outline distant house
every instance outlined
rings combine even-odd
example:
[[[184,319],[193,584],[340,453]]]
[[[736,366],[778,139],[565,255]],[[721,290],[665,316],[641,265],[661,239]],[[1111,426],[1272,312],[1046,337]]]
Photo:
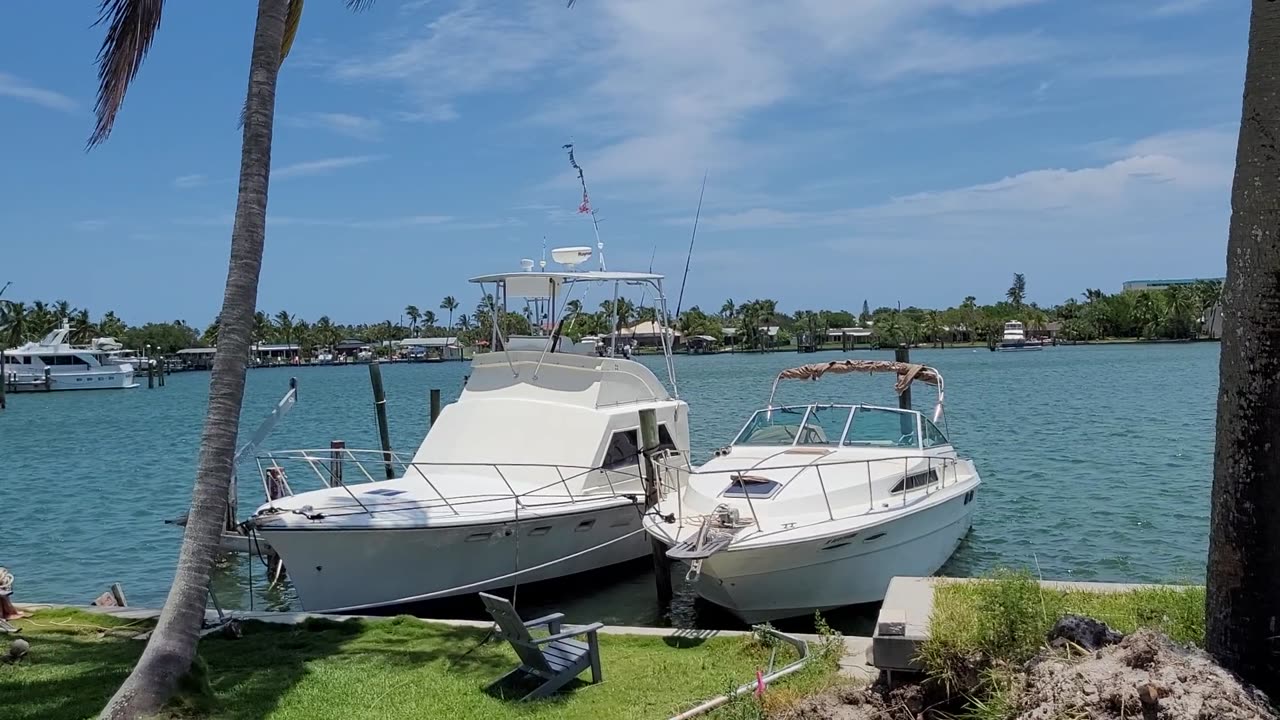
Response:
[[[296,344],[264,344],[255,345],[252,349],[251,356],[257,364],[271,365],[290,364],[300,361],[300,346]]]
[[[340,357],[354,357],[363,352],[368,352],[371,347],[370,343],[357,339],[345,339],[335,344],[334,349],[335,356]]]
[[[404,350],[409,358],[427,361],[458,360],[462,358],[462,352],[456,337],[429,337],[427,338],[409,338],[399,341],[399,347]]]
[[[1226,282],[1224,277],[1216,278],[1198,278],[1130,280],[1123,283],[1122,288],[1123,292],[1152,290],[1163,290],[1169,287],[1178,286],[1191,286],[1201,282]]]
[[[644,321],[622,330],[620,337],[632,341],[636,347],[661,347],[664,333],[671,339],[672,347],[679,346],[682,334],[671,328],[665,328],[655,321]]]
[[[200,370],[206,370],[211,369],[213,358],[216,352],[216,348],[188,348],[179,350],[176,354],[178,358],[186,368]]]
[[[870,344],[873,332],[870,328],[854,327],[848,328],[830,328],[827,332],[827,339],[831,342],[839,342],[843,344],[847,342],[851,346],[855,346],[860,343]]]

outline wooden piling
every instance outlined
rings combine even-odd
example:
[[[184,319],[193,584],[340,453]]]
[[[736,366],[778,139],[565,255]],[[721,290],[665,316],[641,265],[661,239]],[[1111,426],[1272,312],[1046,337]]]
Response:
[[[7,401],[6,398],[6,386],[9,376],[9,372],[5,360],[5,354],[3,348],[0,348],[0,410],[5,410]]]
[[[394,479],[395,473],[392,461],[390,438],[386,410],[386,403],[379,361],[375,360],[369,364],[375,407],[375,412],[381,446],[384,456],[385,475],[387,479]]]
[[[51,368],[45,367],[43,372],[44,376],[44,390],[48,392],[52,391],[52,385]]]
[[[439,417],[441,410],[441,400],[440,389],[436,388],[430,388],[430,426],[433,427]]]
[[[343,461],[345,454],[345,441],[341,440],[331,440],[330,447],[330,465],[329,470],[330,474],[329,487],[339,487],[343,485]]]
[[[154,360],[148,356],[147,361],[147,370],[148,388],[152,390],[155,386]]]
[[[912,409],[912,399],[910,385],[898,396],[898,404],[899,408],[908,410]],[[895,361],[901,363],[910,363],[910,355],[908,346],[905,344],[900,344],[895,351]]]
[[[659,443],[658,423],[655,409],[643,409],[639,411],[641,443],[644,471],[645,508],[647,512],[656,507],[660,496],[659,477],[655,460]],[[666,547],[654,537],[650,535],[650,541],[658,603],[661,612],[665,612],[671,603],[673,595],[671,576],[671,562],[666,553]]]
[[[158,364],[158,383],[160,387],[164,387],[166,383],[167,363],[162,356]]]

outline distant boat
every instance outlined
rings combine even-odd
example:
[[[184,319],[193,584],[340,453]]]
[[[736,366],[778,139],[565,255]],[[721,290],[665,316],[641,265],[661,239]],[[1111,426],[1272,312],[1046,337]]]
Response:
[[[1009,321],[1004,324],[1003,336],[1000,344],[992,349],[999,351],[1024,351],[1041,350],[1045,346],[1041,340],[1028,340],[1026,336],[1025,327],[1021,321]]]
[[[72,330],[65,318],[62,325],[37,342],[29,342],[15,349],[5,351],[3,362],[4,381],[9,392],[111,389],[126,389],[139,387],[134,381],[134,366],[121,355],[121,345],[112,338],[99,338],[90,346],[73,346],[69,341]]]

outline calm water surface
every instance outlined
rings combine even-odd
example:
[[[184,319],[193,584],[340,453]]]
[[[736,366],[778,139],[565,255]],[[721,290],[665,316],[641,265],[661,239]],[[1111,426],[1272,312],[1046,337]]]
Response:
[[[1055,348],[1033,353],[992,353],[985,350],[913,350],[912,359],[939,367],[946,379],[948,431],[961,453],[973,456],[985,481],[972,532],[943,573],[972,576],[1000,566],[1036,567],[1045,578],[1115,581],[1202,581],[1207,538],[1218,345],[1202,343],[1183,345],[1126,345]],[[0,415],[0,563],[15,572],[20,600],[83,603],[114,581],[122,582],[132,604],[158,606],[168,590],[181,532],[163,522],[187,509],[209,378],[207,373],[172,374],[164,389],[18,395]],[[248,374],[243,433],[253,430],[286,390],[291,375],[300,381],[300,402],[267,442],[267,448],[323,447],[336,437],[354,448],[378,446],[366,366],[254,370]],[[693,451],[698,462],[733,436],[751,411],[764,404],[777,371],[800,363],[841,357],[841,353],[679,356],[676,361],[680,393],[690,403]],[[527,592],[522,607],[557,607],[574,619],[633,624],[657,623],[652,577],[642,564]],[[384,365],[393,448],[416,449],[428,427],[428,389],[439,387],[446,403],[456,399],[470,363]],[[843,376],[781,386],[779,400],[894,403],[890,377]],[[214,585],[225,606],[286,608],[294,601],[287,583],[266,592],[262,568],[240,558],[220,569]],[[733,620],[702,605],[685,588],[673,607],[674,621],[732,627]],[[865,607],[837,613],[836,624],[852,632],[865,630],[869,615]],[[915,387],[916,409],[932,407],[933,388]],[[260,499],[246,488],[242,504],[246,512]],[[884,357],[890,354],[861,351],[845,357]],[[470,616],[475,608],[461,607],[442,611]],[[660,360],[645,359],[662,377]],[[241,475],[254,479],[252,464]]]

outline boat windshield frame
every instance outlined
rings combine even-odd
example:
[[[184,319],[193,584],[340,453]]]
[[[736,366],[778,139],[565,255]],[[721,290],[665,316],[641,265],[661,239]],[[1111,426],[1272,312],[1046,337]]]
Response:
[[[621,286],[645,287],[645,292],[653,290],[655,314],[653,322],[660,336],[662,351],[672,397],[678,398],[679,394],[674,362],[674,334],[660,274],[601,270],[597,271],[517,271],[472,277],[469,281],[480,286],[482,301],[492,297],[492,305],[485,310],[491,319],[490,347],[494,350],[507,347],[508,336],[501,329],[501,314],[509,312],[508,303],[510,298],[520,298],[535,305],[536,320],[530,324],[537,336],[544,336],[548,339],[542,349],[538,364],[539,370],[548,353],[563,352],[559,350],[563,329],[572,328],[573,319],[569,312],[572,292],[578,285],[586,288],[601,284],[612,287],[612,310],[607,356],[621,358],[618,345],[619,336],[617,307]],[[550,334],[546,334],[544,318],[555,318]],[[510,293],[510,284],[519,285],[520,289]],[[543,281],[546,289],[532,290]],[[487,286],[492,283],[493,293],[487,292]]]
[[[934,426],[942,435],[942,441],[926,447],[924,441],[926,430],[924,414],[916,410],[863,404],[802,403],[785,406],[768,406],[754,411],[731,442],[730,447],[793,447],[838,449],[851,448],[878,448],[917,451],[931,450],[941,447],[951,446],[951,442],[941,428]],[[850,433],[855,427],[859,412],[868,413],[889,413],[901,418],[911,420],[911,433],[901,433],[897,441],[887,437],[885,441],[856,441],[850,439]],[[770,419],[774,413],[797,413],[802,410],[800,421],[796,425],[796,432],[788,434],[790,442],[751,442],[749,433],[755,432],[753,425],[762,414]],[[831,409],[846,410],[844,421],[839,437],[833,441],[829,438],[824,442],[800,442],[808,434],[805,429],[821,425],[809,425],[814,412]],[[905,438],[910,438],[909,443],[903,444]]]

